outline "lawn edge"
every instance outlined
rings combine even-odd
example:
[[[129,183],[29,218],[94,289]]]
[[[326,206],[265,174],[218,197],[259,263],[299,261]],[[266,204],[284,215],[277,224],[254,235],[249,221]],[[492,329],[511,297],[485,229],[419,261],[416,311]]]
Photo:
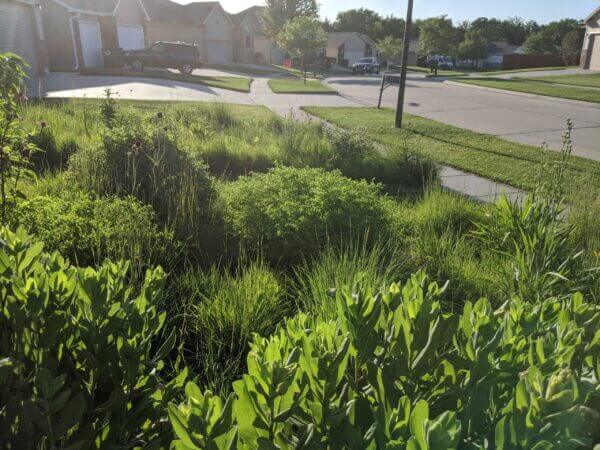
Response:
[[[550,95],[528,93],[512,90],[478,85],[470,83],[465,79],[464,81],[451,79],[453,80],[445,80],[444,83],[458,85],[464,87],[466,87],[511,95],[548,100],[549,99],[562,103],[578,106],[588,106],[593,108],[600,109],[600,102],[578,100]]]

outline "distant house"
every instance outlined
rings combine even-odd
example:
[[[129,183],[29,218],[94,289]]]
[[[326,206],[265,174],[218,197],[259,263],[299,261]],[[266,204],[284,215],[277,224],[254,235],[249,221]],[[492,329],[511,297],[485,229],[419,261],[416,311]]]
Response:
[[[152,17],[152,21],[147,24],[147,34],[149,42],[164,41],[195,43],[199,46],[201,56],[204,61],[213,64],[227,64],[234,61],[234,21],[218,2],[197,2],[183,5],[167,0],[143,0],[144,4]]]
[[[76,69],[104,66],[103,49],[123,48],[124,50],[144,47],[146,43],[144,26],[151,18],[140,0],[40,0],[42,11],[44,33],[50,38],[45,42],[51,67],[55,69]]]
[[[350,66],[362,57],[378,56],[378,53],[375,42],[370,38],[357,32],[334,32],[328,34],[328,41],[326,49],[326,56],[330,58],[335,58],[338,65],[345,66]]]
[[[235,14],[230,14],[235,25],[234,34],[234,58],[236,62],[263,64],[273,64],[282,65],[284,56],[282,50],[276,45],[264,34],[261,16],[264,8],[260,6],[254,6]]]
[[[47,64],[45,46],[45,38],[41,22],[41,11],[38,5],[32,0],[11,0],[7,1],[0,1],[0,53],[10,52],[17,54],[26,60],[30,66],[29,71],[28,89],[31,94],[37,93],[39,77],[45,72]]]
[[[581,66],[583,69],[600,70],[600,6],[583,22],[586,30],[581,60]]]
[[[484,68],[495,69],[499,69],[503,67],[505,56],[508,55],[517,54],[518,52],[522,52],[522,47],[517,45],[512,45],[505,41],[498,42],[491,42],[488,47],[488,57],[481,61]]]

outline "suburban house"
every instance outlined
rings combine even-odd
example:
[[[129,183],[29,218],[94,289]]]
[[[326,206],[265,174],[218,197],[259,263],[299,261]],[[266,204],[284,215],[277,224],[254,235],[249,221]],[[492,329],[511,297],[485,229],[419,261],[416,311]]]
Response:
[[[29,72],[28,89],[30,93],[37,93],[39,78],[47,69],[47,60],[45,48],[45,37],[42,25],[41,8],[32,0],[0,0],[0,53],[10,52],[18,54],[30,64]]]
[[[150,17],[141,0],[40,0],[45,35],[52,37],[45,42],[51,67],[55,70],[76,70],[104,65],[104,50],[121,48],[125,50],[144,47],[146,42],[144,28]]]
[[[275,64],[280,65],[283,63],[284,55],[282,50],[276,45],[264,34],[261,16],[264,7],[258,6],[254,6],[231,16],[235,24],[234,37],[234,57],[236,62],[263,64]]]
[[[505,41],[501,41],[497,42],[491,42],[488,46],[488,56],[481,61],[483,67],[491,69],[500,69],[503,67],[505,56],[509,55],[522,53],[522,47],[517,45],[512,45]]]
[[[234,61],[234,29],[235,25],[231,17],[222,7],[219,2],[197,2],[183,5],[167,0],[142,0],[149,12],[152,19],[147,25],[147,41],[151,43],[158,41],[184,42],[197,44],[203,61],[213,64],[227,64]]]
[[[586,30],[581,59],[581,66],[583,69],[600,70],[600,6],[585,20],[584,25]]]
[[[362,57],[378,56],[378,53],[375,42],[370,38],[357,32],[333,32],[328,34],[328,41],[326,49],[326,56],[329,58],[335,58],[338,65],[345,66],[350,66]]]

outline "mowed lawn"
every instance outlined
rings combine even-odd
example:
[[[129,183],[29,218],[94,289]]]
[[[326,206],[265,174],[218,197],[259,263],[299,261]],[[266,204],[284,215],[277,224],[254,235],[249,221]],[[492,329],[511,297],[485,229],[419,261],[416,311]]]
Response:
[[[372,139],[388,147],[396,150],[425,155],[440,163],[484,177],[530,191],[534,189],[540,173],[540,165],[543,161],[558,162],[560,154],[551,151],[543,152],[541,148],[507,141],[494,136],[482,134],[411,115],[405,115],[404,128],[400,130],[394,128],[394,113],[393,109],[306,107],[304,110],[329,122],[348,129],[364,128],[366,134]],[[571,157],[566,166],[574,185],[579,184],[600,188],[600,163],[580,157]]]
[[[532,78],[527,78],[538,81],[552,83],[564,84],[576,86],[600,88],[600,73],[592,73],[594,74],[564,75],[556,75]]]
[[[249,93],[252,78],[241,77],[237,76],[205,76],[192,74],[188,75],[166,70],[146,69],[139,71],[135,71],[125,68],[95,68],[82,71],[82,75],[116,76],[161,79],[203,85],[216,88],[246,93]]]
[[[461,83],[505,90],[567,99],[591,102],[600,103],[600,89],[588,88],[573,85],[573,86],[566,85],[526,78],[513,78],[509,79],[491,78],[463,78],[456,81]]]
[[[303,79],[297,78],[282,78],[280,79],[271,79],[268,83],[272,91],[279,94],[336,94],[338,93],[326,85],[317,80],[306,80],[306,83]]]

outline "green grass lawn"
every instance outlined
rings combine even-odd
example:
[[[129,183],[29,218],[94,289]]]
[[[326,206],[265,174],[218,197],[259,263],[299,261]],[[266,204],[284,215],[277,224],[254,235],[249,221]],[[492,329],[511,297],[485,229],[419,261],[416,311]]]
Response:
[[[303,79],[297,78],[282,78],[280,79],[275,79],[269,80],[268,84],[274,93],[285,94],[337,94],[337,92],[333,90],[326,85],[317,80],[309,79],[305,83]]]
[[[205,68],[226,71],[224,72],[229,72],[253,76],[262,76],[269,75],[274,73],[281,72],[281,70],[274,68],[272,69],[256,67],[248,65],[234,63],[234,64],[219,65],[215,64],[208,65],[202,66]]]
[[[440,163],[523,189],[534,190],[543,157],[556,161],[559,153],[551,152],[544,153],[537,147],[510,142],[493,136],[470,131],[412,115],[405,115],[404,129],[398,130],[394,128],[394,111],[390,109],[378,110],[374,108],[339,108],[305,107],[306,111],[327,121],[345,128],[352,129],[363,127],[369,137],[388,147],[401,151],[422,153]],[[568,169],[573,179],[600,187],[600,163],[583,158],[573,157],[568,161]]]
[[[587,89],[583,87],[562,85],[523,78],[504,79],[496,78],[463,78],[456,81],[461,83],[505,90],[567,99],[600,103],[600,90],[596,89]]]
[[[163,70],[149,70],[135,71],[125,68],[96,68],[94,69],[88,69],[81,72],[82,75],[118,76],[136,77],[162,79],[184,82],[240,92],[249,93],[252,79],[250,78],[231,76],[211,76],[189,75]]]
[[[502,70],[486,72],[482,72],[481,75],[487,76],[491,76],[503,74],[523,73],[528,72],[549,71],[560,70],[564,70],[572,68],[576,68],[575,66],[573,67],[552,67],[532,68],[520,69],[506,70]]]
[[[592,73],[594,74],[568,75],[557,75],[540,77],[532,78],[527,79],[543,82],[563,84],[571,85],[576,86],[587,87],[600,88],[600,73]]]

